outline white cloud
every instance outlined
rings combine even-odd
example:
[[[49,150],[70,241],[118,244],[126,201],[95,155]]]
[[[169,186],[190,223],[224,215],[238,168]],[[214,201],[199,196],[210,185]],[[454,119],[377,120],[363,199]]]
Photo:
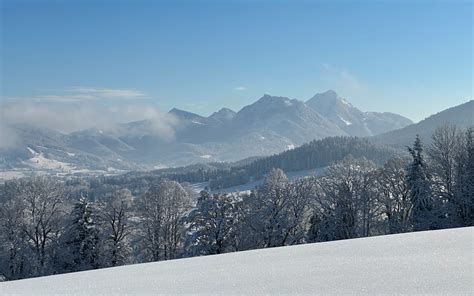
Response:
[[[60,102],[64,103],[71,102],[77,102],[95,100],[98,98],[96,96],[90,95],[72,94],[74,95],[39,95],[19,97],[7,97],[6,99],[9,101],[25,101],[46,102]]]
[[[246,86],[238,86],[234,88],[234,90],[239,91],[244,91],[248,89]]]
[[[90,94],[97,97],[108,98],[124,98],[128,99],[137,98],[142,98],[146,96],[144,92],[134,89],[121,89],[99,88],[90,87],[76,86],[78,87],[73,87],[68,90],[78,93],[86,94]]]
[[[327,63],[323,63],[322,66],[323,70],[322,77],[322,81],[325,88],[329,89],[333,89],[348,96],[356,94],[366,90],[367,87],[352,73],[348,69],[339,68]]]
[[[14,101],[7,101],[0,105],[0,147],[11,147],[18,143],[18,138],[11,126],[17,124],[27,124],[35,127],[52,129],[65,133],[92,128],[97,128],[113,132],[119,128],[118,124],[128,122],[143,120],[149,120],[151,131],[154,135],[162,138],[166,140],[173,140],[174,136],[174,131],[177,121],[175,117],[167,113],[163,113],[155,106],[148,104],[132,104],[124,102],[111,106],[96,100],[76,101],[27,100],[18,100]]]
[[[64,89],[48,90],[51,93],[45,94],[17,97],[7,97],[6,99],[10,101],[25,101],[48,102],[60,102],[64,103],[79,102],[97,100],[110,100],[119,99],[124,100],[141,99],[148,98],[144,92],[134,89],[119,89],[78,86]]]

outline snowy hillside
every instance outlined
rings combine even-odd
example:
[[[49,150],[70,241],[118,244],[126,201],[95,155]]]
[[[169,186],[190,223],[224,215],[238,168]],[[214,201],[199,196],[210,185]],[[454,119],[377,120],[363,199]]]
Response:
[[[0,283],[0,295],[146,295],[169,294],[281,294],[370,294],[374,295],[389,294],[458,294],[466,295],[472,293],[474,285],[473,249],[474,227],[394,235],[269,249],[137,265],[10,282]]]

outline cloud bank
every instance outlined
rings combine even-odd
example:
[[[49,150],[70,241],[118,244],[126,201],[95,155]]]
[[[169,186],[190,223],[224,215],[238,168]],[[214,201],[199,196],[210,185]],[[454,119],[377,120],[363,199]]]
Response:
[[[176,118],[169,114],[163,113],[155,106],[146,101],[123,100],[145,97],[145,93],[135,90],[80,87],[74,87],[72,93],[40,95],[25,97],[9,97],[4,102],[0,102],[0,147],[13,147],[19,140],[12,126],[21,124],[50,129],[65,133],[92,128],[98,128],[104,130],[113,131],[117,129],[119,123],[123,123],[142,120],[149,120],[152,134],[167,140],[172,140],[174,136],[174,128],[177,122]]]

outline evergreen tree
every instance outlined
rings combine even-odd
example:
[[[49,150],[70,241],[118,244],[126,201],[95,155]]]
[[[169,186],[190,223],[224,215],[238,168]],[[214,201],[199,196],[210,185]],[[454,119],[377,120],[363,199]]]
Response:
[[[72,218],[71,224],[67,233],[67,236],[65,244],[68,256],[64,268],[69,271],[73,270],[76,271],[82,270],[95,269],[100,267],[99,226],[96,220],[95,210],[93,204],[88,201],[86,197],[82,196],[75,204],[71,214]]]
[[[431,190],[430,179],[423,153],[423,146],[420,137],[417,135],[413,148],[407,148],[412,157],[412,162],[407,169],[406,181],[409,192],[409,198],[413,206],[411,213],[411,222],[415,231],[433,229],[435,226],[435,216],[434,212],[435,208]]]

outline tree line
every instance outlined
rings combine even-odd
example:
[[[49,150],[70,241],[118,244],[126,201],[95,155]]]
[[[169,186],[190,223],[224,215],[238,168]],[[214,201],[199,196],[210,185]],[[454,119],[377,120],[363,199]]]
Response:
[[[432,135],[432,144],[425,149],[420,138],[416,138],[413,147],[408,148],[409,156],[396,156],[389,159],[381,166],[363,157],[348,156],[341,161],[330,165],[324,175],[289,180],[280,168],[271,169],[262,185],[251,191],[233,194],[203,191],[195,198],[183,184],[164,178],[148,186],[144,193],[136,196],[128,188],[115,188],[91,200],[84,185],[41,176],[8,181],[0,187],[0,277],[8,280],[117,266],[128,264],[256,249],[414,231],[470,226],[474,225],[474,128],[460,130],[452,126],[442,126]]]
[[[244,184],[252,180],[259,179],[269,172],[272,168],[279,168],[285,171],[297,171],[324,167],[341,160],[348,155],[352,155],[355,158],[366,158],[374,162],[379,165],[385,163],[387,160],[395,155],[402,154],[399,150],[381,145],[377,145],[370,143],[368,139],[353,137],[341,137],[329,137],[319,140],[315,140],[294,149],[286,151],[267,157],[262,158],[241,166],[233,166],[219,171],[217,175],[210,176],[209,183],[209,187],[214,190]]]

